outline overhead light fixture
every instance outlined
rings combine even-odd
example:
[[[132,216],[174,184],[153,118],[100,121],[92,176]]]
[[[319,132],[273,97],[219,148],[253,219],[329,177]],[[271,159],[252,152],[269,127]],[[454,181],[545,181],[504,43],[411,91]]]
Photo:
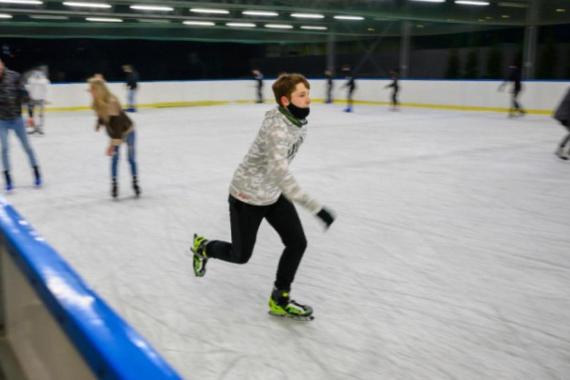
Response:
[[[293,27],[292,25],[284,24],[266,24],[263,26],[267,28],[278,29],[293,29]]]
[[[48,20],[68,20],[69,18],[68,16],[54,15],[31,15],[29,16],[31,19]]]
[[[501,7],[518,8],[528,8],[528,6],[526,3],[510,2],[498,2],[498,4],[497,5]]]
[[[215,23],[210,21],[203,21],[185,20],[187,21],[183,21],[184,26],[185,25],[192,26],[215,26]]]
[[[327,30],[328,28],[324,26],[302,26],[299,28],[306,30]]]
[[[118,18],[101,18],[95,17],[93,18],[89,17],[84,20],[86,20],[92,22],[112,23],[119,23],[123,22],[123,20]]]
[[[323,19],[325,16],[321,14],[300,13],[299,13],[293,13],[289,15],[292,17],[298,18],[317,19]]]
[[[165,24],[172,22],[170,20],[160,19],[137,19],[137,21],[145,23]]]
[[[105,3],[101,3],[81,2],[64,2],[63,5],[73,7],[97,8],[111,8],[111,5]]]
[[[489,2],[485,1],[467,0],[455,0],[455,4],[465,5],[482,6],[489,6],[490,4]]]
[[[256,24],[252,23],[247,23],[231,22],[224,24],[229,27],[247,28],[251,28],[256,27]]]
[[[213,14],[227,14],[231,13],[227,10],[221,9],[200,8],[192,8],[191,7],[190,12],[196,13]]]
[[[12,15],[8,14],[0,14],[0,19],[12,19],[13,17]]]
[[[510,16],[508,15],[501,15],[501,18],[506,19],[510,18]]]
[[[150,11],[173,11],[174,9],[175,8],[165,6],[145,5],[132,5],[128,8],[135,10]]]
[[[420,2],[437,3],[443,3],[447,1],[445,0],[410,0],[416,2]]]
[[[364,20],[364,17],[360,16],[341,15],[336,15],[332,18],[339,20],[358,21]]]
[[[28,5],[39,5],[43,4],[43,1],[35,0],[0,0],[0,4],[9,4]]]
[[[561,8],[557,8],[556,11],[556,12],[561,13],[562,13],[566,12],[566,9]]]
[[[242,11],[242,15],[253,16],[272,17],[280,16],[279,15],[279,13],[270,11],[257,11],[251,10],[253,11]]]

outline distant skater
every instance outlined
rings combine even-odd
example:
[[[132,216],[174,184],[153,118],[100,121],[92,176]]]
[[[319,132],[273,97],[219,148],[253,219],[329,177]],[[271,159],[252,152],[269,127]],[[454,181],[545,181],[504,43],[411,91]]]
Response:
[[[325,103],[328,104],[332,104],[333,102],[333,87],[334,85],[333,80],[333,76],[331,70],[327,70],[325,71],[326,89],[326,98]]]
[[[307,320],[312,319],[313,309],[309,306],[298,303],[290,298],[291,286],[307,245],[305,234],[294,203],[301,205],[322,221],[327,228],[332,224],[335,218],[334,214],[302,190],[290,171],[289,166],[306,137],[307,129],[307,120],[310,110],[309,82],[301,74],[282,74],[272,86],[278,106],[267,112],[258,134],[245,157],[236,170],[230,185],[229,208],[231,231],[231,242],[216,240],[208,240],[204,237],[195,234],[191,248],[195,275],[201,277],[205,275],[207,263],[211,258],[237,264],[246,264],[252,255],[261,222],[265,219],[279,235],[285,247],[280,257],[273,289],[269,299],[269,311],[272,315]]]
[[[28,132],[29,134],[36,133],[43,135],[44,133],[44,126],[45,120],[44,116],[45,110],[45,104],[47,100],[48,91],[48,87],[50,83],[49,79],[45,76],[43,72],[39,70],[35,70],[31,75],[25,86],[29,94],[28,109],[28,126],[32,129]]]
[[[256,69],[251,71],[254,79],[256,82],[256,103],[260,104],[264,102],[263,95],[264,76],[263,75],[259,70]]]
[[[511,82],[511,104],[508,115],[509,117],[524,116],[526,113],[519,101],[518,98],[523,89],[522,84],[522,76],[520,68],[516,65],[509,66],[509,71],[508,76],[504,82],[499,86],[499,91],[503,90],[507,83]]]
[[[100,127],[104,126],[110,139],[106,154],[111,157],[111,196],[116,199],[118,195],[118,166],[120,147],[124,141],[127,146],[127,155],[132,177],[132,186],[136,197],[140,196],[141,190],[138,183],[138,170],[135,151],[135,133],[134,124],[122,109],[118,98],[110,92],[103,79],[100,77],[93,77],[89,79],[89,90],[93,100],[92,105],[97,117],[95,130],[99,131]]]
[[[343,70],[346,74],[346,83],[342,86],[347,88],[347,102],[346,107],[343,112],[353,112],[353,98],[354,92],[356,88],[356,83],[355,78],[352,72],[351,71],[350,67],[344,67]]]
[[[399,75],[398,71],[394,70],[393,70],[391,71],[390,72],[390,76],[392,80],[393,81],[384,88],[392,88],[391,101],[391,110],[395,111],[399,110],[399,106],[400,104],[398,98],[400,88],[399,83]]]
[[[566,136],[561,140],[555,152],[558,157],[563,160],[568,160],[570,153],[570,146],[566,151],[565,148],[570,140],[570,87],[566,94],[557,108],[553,116],[557,120],[566,128],[567,132]]]

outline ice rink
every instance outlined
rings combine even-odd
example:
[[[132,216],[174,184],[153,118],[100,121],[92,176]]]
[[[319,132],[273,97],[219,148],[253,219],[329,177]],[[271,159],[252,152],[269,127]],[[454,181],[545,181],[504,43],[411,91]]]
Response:
[[[252,260],[244,267],[211,259],[206,277],[195,279],[188,250],[194,231],[215,239],[230,238],[227,197],[231,176],[255,136],[265,112],[273,105],[237,105],[143,110],[135,115],[142,199],[133,199],[124,146],[121,158],[120,200],[110,200],[109,158],[104,155],[108,137],[94,132],[95,118],[92,112],[47,113],[46,136],[31,136],[46,182],[41,190],[33,189],[31,169],[14,135],[10,136],[15,191],[6,197],[102,297],[158,349],[186,380],[376,379],[570,379],[570,164],[555,157],[553,153],[565,130],[547,115],[508,120],[506,114],[412,109],[393,112],[382,106],[357,106],[354,114],[342,113],[342,105],[313,105],[307,137],[291,168],[303,189],[339,214],[336,223],[326,233],[316,218],[299,208],[309,244],[293,287],[292,298],[315,307],[315,321],[307,323],[277,319],[267,314],[267,303],[282,246],[276,234],[266,223],[262,224]]]

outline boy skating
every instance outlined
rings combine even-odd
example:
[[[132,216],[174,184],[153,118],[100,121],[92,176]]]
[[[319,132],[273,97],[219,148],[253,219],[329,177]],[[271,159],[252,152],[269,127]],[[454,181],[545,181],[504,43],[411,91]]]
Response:
[[[335,218],[333,214],[301,189],[289,170],[289,164],[296,154],[306,135],[310,101],[308,81],[301,74],[282,74],[273,85],[273,90],[278,107],[266,113],[264,121],[253,144],[234,174],[230,187],[229,204],[232,242],[209,240],[195,234],[192,246],[194,270],[197,277],[205,276],[207,260],[214,258],[234,263],[243,264],[249,260],[252,254],[258,230],[262,220],[266,219],[277,232],[285,246],[279,262],[274,287],[269,300],[269,312],[274,315],[299,319],[312,319],[313,308],[293,301],[289,295],[294,278],[307,244],[302,225],[293,202],[298,203],[320,218],[327,228],[332,224]]]

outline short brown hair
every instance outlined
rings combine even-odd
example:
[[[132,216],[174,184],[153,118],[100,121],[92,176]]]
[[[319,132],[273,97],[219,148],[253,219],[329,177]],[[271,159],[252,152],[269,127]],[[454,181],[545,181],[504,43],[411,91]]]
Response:
[[[295,90],[297,84],[302,83],[306,86],[307,89],[310,89],[310,85],[306,78],[302,74],[294,73],[284,73],[279,76],[272,86],[276,101],[280,106],[281,104],[280,100],[283,95],[290,100],[292,94]]]

